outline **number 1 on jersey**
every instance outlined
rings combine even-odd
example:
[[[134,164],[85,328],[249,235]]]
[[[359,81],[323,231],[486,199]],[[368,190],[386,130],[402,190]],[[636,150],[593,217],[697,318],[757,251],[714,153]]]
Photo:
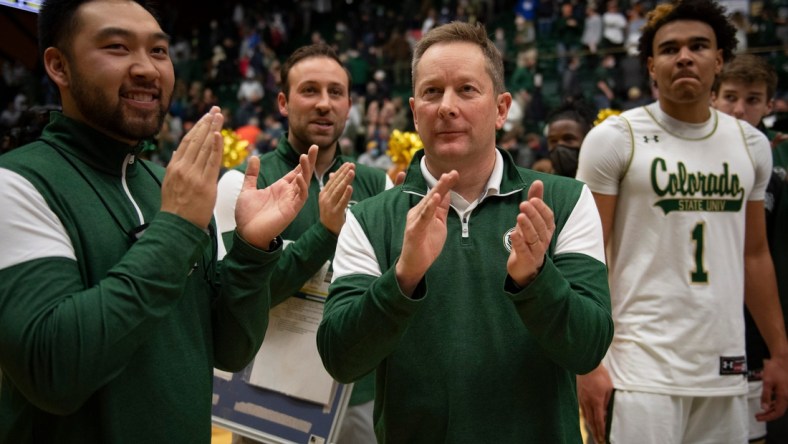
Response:
[[[704,230],[705,226],[702,222],[697,224],[692,231],[691,235],[692,239],[695,243],[695,268],[691,273],[691,283],[708,283],[708,275],[703,262],[705,250],[704,239]]]

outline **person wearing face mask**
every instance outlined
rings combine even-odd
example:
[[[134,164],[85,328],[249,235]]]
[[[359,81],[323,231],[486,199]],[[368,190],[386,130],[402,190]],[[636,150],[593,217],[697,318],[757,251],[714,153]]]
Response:
[[[550,114],[547,120],[546,138],[549,151],[549,156],[552,166],[552,173],[574,178],[577,170],[578,160],[581,145],[587,133],[593,126],[594,117],[592,108],[582,101],[568,101]]]

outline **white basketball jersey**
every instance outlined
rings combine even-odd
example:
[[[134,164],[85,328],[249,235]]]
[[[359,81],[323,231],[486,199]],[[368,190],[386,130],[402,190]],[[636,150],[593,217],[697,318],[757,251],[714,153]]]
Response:
[[[710,120],[702,124],[687,124],[671,118],[660,111],[658,104],[651,104],[608,119],[590,133],[581,150],[581,164],[578,179],[585,181],[593,192],[618,195],[613,231],[610,238],[609,267],[615,336],[605,361],[616,388],[686,396],[730,395],[747,393],[743,311],[744,281],[744,247],[747,200],[762,200],[771,165],[768,143],[761,143],[757,130],[726,115],[712,110]]]

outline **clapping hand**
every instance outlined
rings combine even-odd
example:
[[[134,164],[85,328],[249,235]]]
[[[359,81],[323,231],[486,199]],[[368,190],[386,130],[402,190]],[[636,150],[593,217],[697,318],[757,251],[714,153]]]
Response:
[[[353,192],[351,184],[355,175],[355,164],[347,162],[342,164],[337,171],[329,175],[329,179],[321,191],[318,200],[319,204],[320,220],[323,225],[334,235],[338,235],[345,221],[345,213]]]
[[[204,229],[208,227],[216,200],[217,190],[217,181],[221,162],[223,146],[220,132],[223,121],[223,117],[218,107],[212,107],[210,111],[201,118],[183,138],[167,167],[162,186],[162,199],[161,210],[175,214]]]
[[[410,296],[426,272],[439,255],[445,242],[447,234],[446,221],[450,204],[450,189],[458,182],[459,174],[453,170],[446,174],[442,174],[438,182],[417,205],[410,209],[407,215],[405,231],[401,253],[396,266],[396,276],[399,285],[404,294]]]
[[[286,175],[269,186],[262,189],[257,189],[257,182],[260,165],[260,159],[256,156],[251,157],[248,164],[242,189],[238,197],[235,210],[236,226],[238,233],[245,241],[258,248],[267,249],[274,238],[278,235],[292,222],[303,206],[308,196],[308,186],[312,176],[317,155],[318,149],[317,145],[312,145],[307,154],[301,154],[299,161],[299,165]]]
[[[512,248],[507,264],[507,271],[516,284],[520,287],[524,287],[533,280],[544,262],[545,253],[550,244],[555,229],[555,225],[552,211],[542,199],[544,192],[544,186],[542,182],[537,180],[530,187],[527,200],[520,203],[520,212],[517,217],[515,229],[511,236]]]

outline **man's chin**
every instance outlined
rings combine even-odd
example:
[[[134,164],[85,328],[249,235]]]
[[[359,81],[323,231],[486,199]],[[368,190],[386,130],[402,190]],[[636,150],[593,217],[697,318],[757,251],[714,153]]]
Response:
[[[134,134],[136,139],[143,139],[153,137],[161,130],[164,118],[159,114],[150,113],[150,114],[143,116],[138,114],[136,115],[128,115],[129,113],[124,116],[123,129],[130,135]]]
[[[438,153],[453,154],[464,154],[470,152],[470,151],[466,143],[459,141],[436,141],[433,146],[433,151]]]
[[[161,126],[150,122],[126,122],[119,130],[119,132],[125,139],[138,141],[152,138],[159,133]]]
[[[338,139],[331,138],[327,137],[314,137],[308,142],[308,146],[317,145],[321,151],[329,148],[330,147],[334,146]]]
[[[696,81],[684,81],[674,83],[673,88],[673,95],[682,99],[686,101],[690,101],[698,98],[702,93],[704,89],[701,84]]]

